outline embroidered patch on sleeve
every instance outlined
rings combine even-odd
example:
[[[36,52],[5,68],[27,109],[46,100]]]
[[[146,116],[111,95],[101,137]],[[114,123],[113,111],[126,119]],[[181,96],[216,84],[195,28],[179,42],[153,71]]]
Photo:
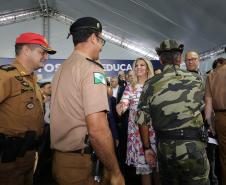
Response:
[[[106,75],[98,72],[94,72],[93,74],[94,78],[94,84],[102,84],[106,85]]]

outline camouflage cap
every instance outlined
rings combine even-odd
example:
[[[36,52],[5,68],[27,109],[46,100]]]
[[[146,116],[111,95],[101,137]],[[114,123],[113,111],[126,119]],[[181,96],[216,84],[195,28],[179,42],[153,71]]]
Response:
[[[171,51],[178,51],[182,53],[184,48],[184,45],[182,44],[179,45],[175,40],[165,40],[161,42],[160,47],[155,48],[156,51],[158,55],[159,55],[164,52]]]

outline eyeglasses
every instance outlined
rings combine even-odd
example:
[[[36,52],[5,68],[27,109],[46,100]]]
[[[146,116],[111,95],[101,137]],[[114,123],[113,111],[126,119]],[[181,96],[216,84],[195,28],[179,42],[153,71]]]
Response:
[[[185,59],[186,62],[190,62],[197,61],[199,59],[197,58],[188,58],[190,59]]]
[[[103,38],[99,36],[96,37],[101,41],[102,46],[104,46],[106,42],[107,41]]]

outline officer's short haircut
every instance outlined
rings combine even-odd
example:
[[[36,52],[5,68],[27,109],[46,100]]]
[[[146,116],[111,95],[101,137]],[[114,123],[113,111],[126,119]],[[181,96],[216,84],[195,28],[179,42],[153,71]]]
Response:
[[[181,52],[177,51],[165,51],[167,52],[162,52],[160,55],[161,62],[165,64],[172,64],[178,62],[178,58],[181,54]]]
[[[94,33],[97,37],[99,34],[100,33],[93,29],[82,29],[74,33],[72,33],[73,40],[74,46],[75,46],[80,43],[83,42],[87,41],[87,39]]]
[[[15,47],[15,53],[17,57],[20,53],[23,47],[23,46],[27,45],[30,49],[34,49],[40,46],[36,44],[16,44]]]
[[[15,47],[15,53],[17,57],[20,53],[22,49],[22,47],[26,44],[16,44]]]

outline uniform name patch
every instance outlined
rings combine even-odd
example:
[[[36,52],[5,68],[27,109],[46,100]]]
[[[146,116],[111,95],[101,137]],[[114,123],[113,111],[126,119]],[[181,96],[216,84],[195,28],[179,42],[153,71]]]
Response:
[[[94,84],[102,84],[106,85],[106,78],[105,74],[99,73],[100,72],[95,72],[93,73],[94,79]]]

